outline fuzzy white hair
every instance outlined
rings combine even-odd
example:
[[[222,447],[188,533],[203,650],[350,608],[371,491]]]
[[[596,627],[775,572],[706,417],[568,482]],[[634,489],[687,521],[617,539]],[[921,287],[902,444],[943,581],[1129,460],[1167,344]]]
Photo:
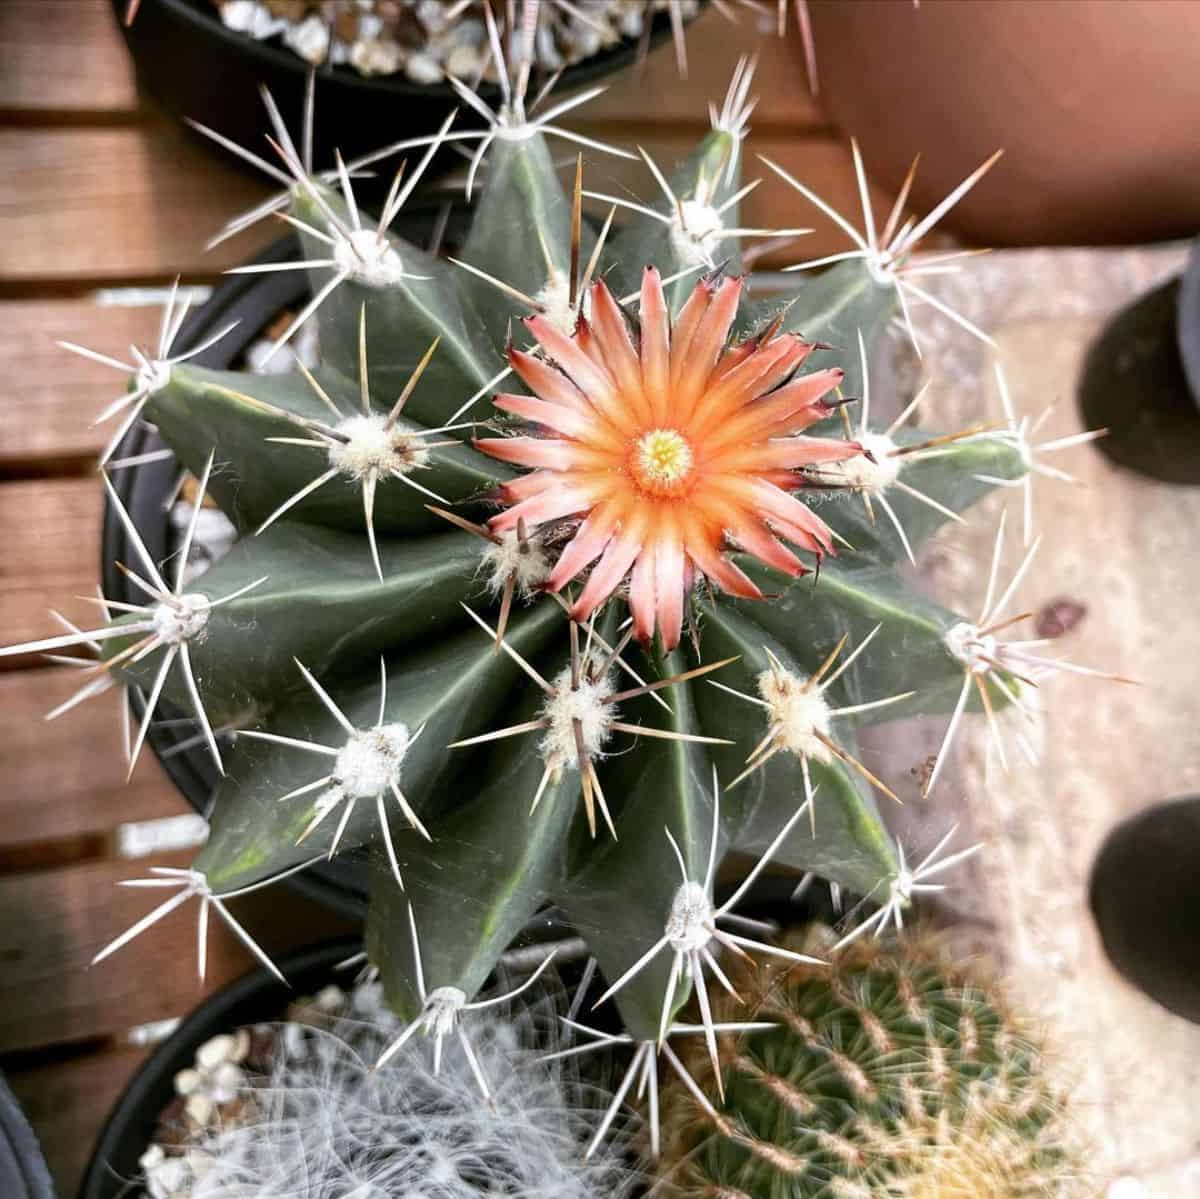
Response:
[[[610,1097],[573,1073],[570,1062],[544,1062],[557,1022],[545,1001],[498,1015],[473,1029],[474,1049],[494,1091],[491,1105],[482,1097],[465,1059],[448,1055],[438,1076],[433,1073],[431,1049],[423,1037],[411,1040],[384,1071],[370,1068],[396,1032],[394,1022],[384,1010],[366,1020],[339,1019],[328,1031],[306,1030],[303,1036],[280,1036],[270,1074],[252,1085],[253,1121],[213,1131],[193,1146],[206,1158],[206,1169],[192,1184],[191,1199],[480,1199],[499,1195],[512,1199],[624,1199],[640,1177],[631,1165],[630,1130],[586,1161],[583,1154],[597,1114]],[[361,986],[354,1007],[360,1013],[375,1006],[364,1003]]]

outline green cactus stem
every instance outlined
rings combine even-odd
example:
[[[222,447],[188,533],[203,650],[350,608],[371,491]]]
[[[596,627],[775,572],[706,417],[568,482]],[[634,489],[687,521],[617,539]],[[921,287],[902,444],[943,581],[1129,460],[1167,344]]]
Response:
[[[726,1102],[715,1117],[691,1090],[674,1080],[663,1097],[666,1144],[659,1166],[668,1193],[684,1199],[877,1199],[1027,1199],[1081,1195],[1082,1160],[1064,1094],[1051,1079],[1039,1048],[1009,1007],[997,985],[965,973],[929,933],[914,932],[887,943],[859,944],[839,957],[831,971],[802,964],[736,978],[748,1003],[739,1006],[723,995],[717,1015],[731,1013],[772,1026],[724,1038],[719,1067]],[[704,1095],[715,1102],[717,1086],[711,1067],[698,1060],[692,1067]],[[812,950],[822,939],[809,936],[805,946]]]

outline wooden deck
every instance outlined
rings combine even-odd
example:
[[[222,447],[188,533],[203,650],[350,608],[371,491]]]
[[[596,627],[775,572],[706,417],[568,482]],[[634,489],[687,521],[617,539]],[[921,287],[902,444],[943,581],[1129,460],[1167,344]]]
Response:
[[[93,592],[97,580],[102,499],[93,461],[106,433],[88,425],[118,382],[110,371],[56,349],[59,337],[114,352],[150,337],[159,313],[125,289],[171,281],[209,282],[277,234],[264,226],[206,255],[203,242],[230,215],[266,190],[192,139],[140,96],[108,0],[1,0],[0,5],[0,427],[0,639],[8,644],[47,633],[47,608]],[[0,663],[0,1065],[28,1110],[63,1196],[71,1196],[106,1111],[146,1051],[129,1045],[138,1026],[178,1016],[251,963],[241,948],[215,927],[207,988],[194,979],[194,922],[182,914],[149,931],[134,948],[91,970],[87,963],[98,949],[145,910],[144,896],[114,886],[145,865],[120,855],[121,826],[181,815],[186,807],[151,755],[145,754],[130,784],[124,783],[116,702],[106,697],[49,724],[42,718],[73,686],[67,671],[33,659]],[[681,84],[668,50],[652,57],[636,87],[617,87],[586,109],[579,129],[644,147],[660,161],[671,162],[707,127],[706,101],[721,97],[738,52],[759,48],[759,107],[750,149],[772,155],[837,204],[852,207],[854,185],[849,156],[806,93],[798,48],[734,29],[710,12],[691,34],[692,76]],[[239,915],[273,953],[339,930],[336,919],[287,891],[244,901]],[[746,206],[749,223],[795,224],[788,195],[771,177]],[[807,213],[803,221],[819,227],[803,248],[809,256],[843,247],[835,228]],[[649,176],[637,164],[627,178],[644,190]]]

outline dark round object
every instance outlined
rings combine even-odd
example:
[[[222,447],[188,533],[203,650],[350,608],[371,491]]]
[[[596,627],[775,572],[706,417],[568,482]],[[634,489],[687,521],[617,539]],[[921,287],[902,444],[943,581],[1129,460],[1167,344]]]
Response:
[[[174,1075],[193,1064],[196,1048],[212,1037],[254,1023],[279,1020],[291,999],[314,993],[329,982],[335,967],[362,948],[352,940],[338,940],[298,952],[277,963],[291,985],[282,984],[264,969],[256,969],[223,988],[186,1016],[171,1036],[160,1044],[135,1074],[112,1111],[100,1135],[79,1192],[79,1199],[116,1199],[127,1194],[128,1182],[139,1174],[139,1159],[153,1137],[161,1114],[174,1097]]]
[[[0,1194],[6,1199],[54,1199],[55,1193],[49,1172],[33,1131],[21,1110],[15,1097],[0,1076]]]
[[[1200,797],[1188,797],[1159,804],[1119,824],[1106,838],[1092,867],[1089,902],[1108,958],[1121,975],[1169,1011],[1200,1023]]]
[[[1200,351],[1200,315],[1193,315],[1186,335],[1176,324],[1185,320],[1180,280],[1174,279],[1145,294],[1111,320],[1088,350],[1080,376],[1078,401],[1087,428],[1108,428],[1109,434],[1095,442],[1096,449],[1117,465],[1170,484],[1200,484],[1200,392],[1190,390],[1180,349],[1185,335],[1191,338],[1193,357]]]
[[[1193,246],[1186,269],[1180,281],[1177,302],[1175,331],[1180,358],[1193,402],[1200,411],[1200,239]]]
[[[256,153],[275,159],[264,138],[271,131],[260,93],[260,86],[268,88],[294,138],[301,127],[309,64],[275,38],[260,41],[225,27],[210,0],[143,0],[132,26],[121,28],[134,60],[140,85],[172,115],[198,121]],[[415,84],[402,75],[365,77],[349,65],[325,66],[316,70],[314,162],[320,169],[333,164],[335,147],[349,161],[398,140],[435,134],[452,109],[458,108],[455,129],[482,128],[482,118],[459,100],[449,84]],[[564,70],[560,86],[564,92],[584,86],[633,62],[639,53],[638,41],[630,39]],[[443,171],[463,161],[451,148],[440,152],[430,169]],[[494,111],[502,100],[498,87],[483,83],[477,93]],[[669,35],[669,21],[665,12],[656,17],[650,40],[653,45]],[[112,0],[119,22],[129,0]],[[382,171],[382,188],[390,181]],[[363,180],[367,195],[371,181]]]

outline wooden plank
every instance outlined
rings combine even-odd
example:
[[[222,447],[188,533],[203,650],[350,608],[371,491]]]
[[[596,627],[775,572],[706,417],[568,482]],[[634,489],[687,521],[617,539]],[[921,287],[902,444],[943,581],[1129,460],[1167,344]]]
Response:
[[[71,604],[71,596],[93,594],[98,574],[102,500],[101,487],[96,479],[0,483],[0,528],[3,532],[4,553],[0,556],[0,628],[5,645],[52,635],[55,628],[46,609]],[[34,659],[0,659],[6,667],[41,664]],[[73,604],[70,611],[79,616],[86,605]]]
[[[27,285],[34,281],[59,284],[80,278],[122,280],[166,277],[180,271],[189,276],[209,276],[238,262],[278,234],[278,227],[268,222],[206,254],[202,242],[231,215],[266,193],[252,180],[208,154],[171,126],[155,123],[141,128],[0,131],[0,175],[13,181],[0,207],[0,280]],[[752,156],[759,152],[772,156],[831,202],[853,213],[856,204],[853,172],[847,148],[834,140],[751,136],[747,145],[748,177],[764,172]],[[846,236],[770,173],[745,205],[747,219],[779,226],[798,219],[819,229],[804,245],[808,257],[831,252],[846,246]],[[653,194],[644,165],[593,155],[588,175],[588,186],[604,190],[637,179],[637,195]],[[641,139],[656,161],[667,165],[687,155],[695,136],[655,135]],[[772,254],[766,264],[781,260]]]
[[[91,300],[0,301],[0,326],[7,331],[0,343],[0,474],[10,477],[96,456],[111,436],[114,424],[93,428],[91,422],[104,406],[124,389],[125,380],[112,369],[58,348],[55,341],[68,340],[127,360],[129,344],[150,345],[156,339],[160,310],[152,306],[102,306]]]
[[[65,113],[118,113],[136,110],[138,101],[132,64],[121,39],[109,0],[5,0],[0,6],[0,105],[1,109]]]
[[[203,243],[232,215],[268,195],[264,185],[206,150],[163,117],[138,128],[64,128],[0,131],[0,176],[10,181],[0,202],[0,280],[10,283],[153,279],[175,275],[210,276],[244,259],[281,232],[276,224],[265,222],[207,254]]]
[[[118,706],[124,701],[117,691],[87,702],[49,723],[43,715],[71,695],[81,681],[73,670],[56,668],[0,673],[0,709],[4,714],[4,733],[0,743],[0,827],[4,828],[2,851],[48,841],[108,834],[120,823],[177,815],[190,810],[150,752],[143,752],[131,781],[127,783]]]
[[[43,1064],[7,1070],[6,1079],[17,1097],[38,1138],[59,1194],[65,1198],[76,1194],[103,1121],[137,1068],[148,1057],[148,1049],[121,1048],[81,1054]]]
[[[201,984],[196,975],[197,904],[192,900],[109,959],[89,969],[94,954],[169,896],[165,891],[118,887],[120,880],[146,876],[148,865],[186,866],[189,855],[176,854],[143,861],[107,861],[0,877],[0,1053],[120,1035],[136,1024],[182,1015],[217,987],[249,969],[254,959],[215,915],[210,926],[207,981]],[[274,957],[302,944],[349,932],[349,923],[289,889],[279,886],[231,901],[230,909],[266,951]]]

